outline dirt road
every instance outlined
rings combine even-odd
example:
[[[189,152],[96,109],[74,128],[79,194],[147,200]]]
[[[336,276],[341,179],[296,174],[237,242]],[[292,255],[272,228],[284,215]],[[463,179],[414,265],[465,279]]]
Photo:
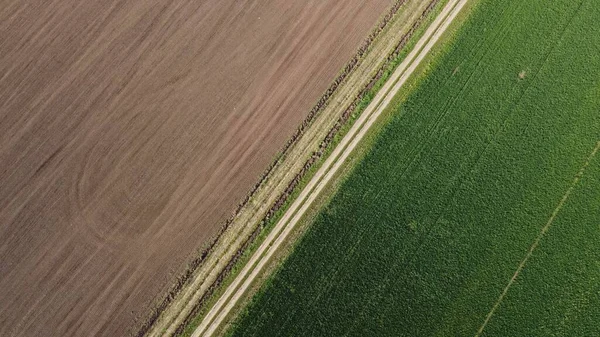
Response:
[[[286,239],[290,233],[317,196],[336,173],[379,116],[385,109],[410,76],[449,26],[456,16],[465,5],[468,0],[450,0],[419,41],[413,50],[400,65],[389,80],[322,166],[287,211],[236,278],[228,287],[217,302],[206,315],[194,333],[192,337],[204,337],[213,336],[230,313],[232,309],[244,294],[278,248]]]
[[[72,1],[6,1],[0,7],[0,336],[122,336],[134,331],[147,317],[189,261],[218,230],[252,186],[389,5],[389,0],[314,1],[160,0],[147,1],[115,0],[92,2]]]

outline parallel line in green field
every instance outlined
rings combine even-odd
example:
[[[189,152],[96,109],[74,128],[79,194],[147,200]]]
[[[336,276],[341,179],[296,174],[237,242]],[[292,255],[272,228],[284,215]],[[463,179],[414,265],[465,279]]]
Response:
[[[514,283],[537,247],[538,247],[541,240],[543,238],[550,228],[558,214],[581,179],[587,167],[600,148],[600,142],[599,140],[576,175],[571,184],[561,199],[548,220],[530,247],[527,253],[518,266],[515,272],[497,300],[492,307],[476,334],[475,337],[480,337],[488,323],[506,296],[511,287]]]

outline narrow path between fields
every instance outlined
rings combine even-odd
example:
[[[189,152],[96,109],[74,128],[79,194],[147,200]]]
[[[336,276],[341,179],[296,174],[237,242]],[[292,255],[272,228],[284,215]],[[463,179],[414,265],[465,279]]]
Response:
[[[333,152],[303,190],[248,262],[215,304],[208,312],[199,326],[193,333],[192,337],[213,336],[228,315],[244,294],[272,256],[286,239],[309,207],[323,189],[336,173],[354,149],[395,96],[452,22],[468,0],[450,0],[409,54],[396,70]]]

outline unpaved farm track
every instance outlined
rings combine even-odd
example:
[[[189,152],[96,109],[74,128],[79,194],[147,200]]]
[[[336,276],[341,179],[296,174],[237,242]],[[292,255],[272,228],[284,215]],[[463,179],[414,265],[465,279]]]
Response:
[[[408,40],[439,1],[422,2],[415,0],[397,0],[391,8],[313,108],[300,127],[286,144],[283,150],[233,215],[222,228],[217,237],[191,264],[169,293],[168,297],[157,307],[156,315],[146,322],[139,331],[138,336],[167,336],[179,334],[204,306],[248,246],[253,243],[258,234],[262,232],[263,224],[273,216],[311,167],[321,156],[339,130],[346,122],[365,93],[380,77],[389,64],[403,48]]]
[[[0,7],[0,336],[122,336],[133,332],[150,316],[150,312],[203,244],[209,242],[305,116],[390,3],[386,0],[352,1],[118,1],[84,2],[69,0],[40,3],[32,1],[5,1]]]
[[[452,22],[468,0],[450,0],[416,45],[414,49],[401,64],[345,137],[303,190],[278,223],[216,303],[208,312],[201,323],[195,331],[193,337],[206,337],[214,335],[225,321],[230,313],[246,292],[277,250],[285,241],[296,225],[318,195],[333,177],[354,149],[404,84]]]

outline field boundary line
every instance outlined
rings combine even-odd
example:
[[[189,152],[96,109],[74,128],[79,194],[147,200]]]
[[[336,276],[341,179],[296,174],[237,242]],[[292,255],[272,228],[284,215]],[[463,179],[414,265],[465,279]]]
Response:
[[[451,0],[430,26],[414,48],[400,65],[374,99],[326,161],[283,217],[244,267],[238,276],[229,286],[205,317],[192,336],[196,337],[213,335],[238,301],[250,286],[254,279],[261,271],[274,253],[290,233],[317,196],[342,165],[359,142],[392,100],[395,95],[408,79],[452,22],[468,0]]]
[[[504,289],[501,294],[488,313],[484,321],[475,335],[475,337],[480,337],[485,329],[490,320],[506,296],[509,290],[516,280],[537,247],[538,247],[541,240],[549,230],[555,219],[562,208],[582,177],[587,167],[600,149],[600,141],[598,141],[592,152],[588,155],[586,160],[576,175],[571,184],[561,199],[548,220],[530,247],[527,253],[518,266],[515,272]]]

